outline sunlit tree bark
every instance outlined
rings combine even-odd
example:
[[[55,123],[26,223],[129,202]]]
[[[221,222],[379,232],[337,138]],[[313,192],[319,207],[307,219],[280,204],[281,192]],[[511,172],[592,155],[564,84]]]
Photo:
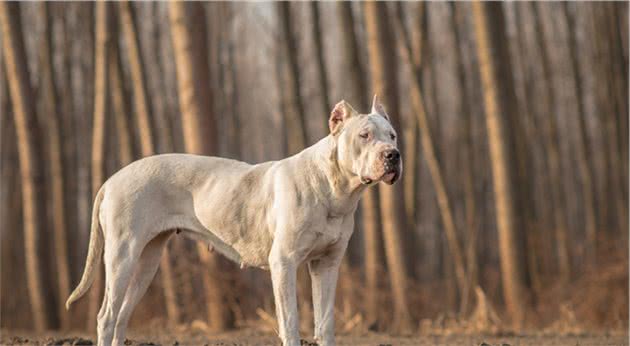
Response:
[[[105,180],[105,168],[106,128],[106,117],[108,113],[108,96],[109,94],[107,54],[111,44],[110,30],[111,20],[111,4],[106,2],[100,2],[96,4],[95,12],[95,59],[94,92],[93,126],[92,135],[92,155],[91,159],[92,177],[91,183],[92,191],[92,196],[96,196],[98,191]],[[101,265],[97,270],[98,274],[91,288],[89,295],[89,300],[87,324],[88,328],[93,328],[96,324],[97,314],[102,300],[103,270]]]
[[[38,240],[42,225],[40,221],[43,214],[42,183],[42,156],[39,129],[33,103],[34,96],[30,84],[30,80],[25,51],[21,20],[20,4],[16,2],[0,2],[0,23],[2,31],[2,48],[4,56],[4,63],[9,85],[10,95],[17,133],[22,193],[24,236],[24,249],[26,260],[26,273],[27,283],[33,327],[40,331],[48,327],[48,314],[42,282],[43,278],[39,262]]]
[[[501,88],[508,87],[499,74],[498,64],[510,62],[504,60],[509,55],[504,31],[493,28],[504,28],[504,16],[501,3],[487,3],[473,2],[473,15],[475,32],[477,40],[477,51],[484,98],[484,103],[491,160],[496,211],[497,227],[499,234],[499,248],[503,290],[506,306],[515,327],[519,329],[523,321],[524,309],[524,285],[521,264],[518,257],[517,234],[519,227],[516,214],[516,198],[513,184],[516,180],[514,169],[510,151],[508,117],[504,112],[508,110],[501,95]]]
[[[55,252],[55,264],[57,280],[59,288],[59,301],[64,301],[70,294],[70,280],[67,241],[67,228],[65,214],[65,203],[64,196],[65,190],[63,168],[60,120],[61,115],[58,100],[57,86],[54,79],[53,69],[52,32],[52,23],[49,3],[43,2],[39,6],[40,14],[45,32],[41,39],[40,64],[40,75],[43,92],[44,106],[46,111],[45,124],[47,128],[46,134],[49,158],[48,157],[50,180],[50,204],[52,208],[53,228],[53,236]],[[59,304],[59,314],[61,325],[64,329],[69,327],[69,315],[63,305]]]

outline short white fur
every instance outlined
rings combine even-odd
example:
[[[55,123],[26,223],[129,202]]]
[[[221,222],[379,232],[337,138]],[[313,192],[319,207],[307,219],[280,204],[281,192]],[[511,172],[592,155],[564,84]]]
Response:
[[[83,295],[91,285],[102,254],[106,272],[105,292],[102,306],[98,314],[98,345],[123,345],[130,316],[156,273],[164,247],[176,231],[208,244],[222,254],[243,266],[254,266],[270,270],[272,279],[280,339],[284,345],[300,345],[296,289],[296,270],[301,263],[307,262],[312,281],[315,330],[315,339],[322,345],[334,345],[334,297],[339,267],[354,227],[354,216],[361,194],[370,183],[382,180],[386,173],[382,152],[397,148],[394,130],[384,109],[375,96],[371,114],[359,114],[345,101],[339,102],[332,111],[329,123],[331,133],[317,143],[286,159],[253,165],[229,159],[182,154],[157,155],[139,160],[123,168],[106,181],[98,192],[93,208],[91,236],[85,269],[81,281],[66,303],[66,308]]]

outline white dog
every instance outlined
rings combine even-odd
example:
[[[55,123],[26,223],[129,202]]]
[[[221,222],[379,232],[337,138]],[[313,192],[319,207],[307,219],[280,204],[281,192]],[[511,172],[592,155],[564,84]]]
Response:
[[[166,154],[141,159],[123,168],[104,183],[95,198],[88,255],[82,279],[66,303],[66,307],[83,295],[91,285],[102,254],[106,272],[104,300],[98,315],[98,345],[123,345],[128,319],[156,273],[162,252],[171,235],[178,230],[191,237],[208,243],[219,252],[237,263],[269,269],[271,273],[280,337],[284,345],[300,345],[296,289],[296,270],[302,262],[307,261],[312,281],[315,330],[315,340],[324,345],[334,345],[334,298],[339,266],[353,230],[355,211],[362,192],[368,186],[380,181],[392,184],[401,176],[402,165],[395,132],[384,109],[375,96],[370,114],[359,114],[345,101],[339,102],[332,111],[329,120],[330,134],[312,146],[286,159],[253,165],[229,159],[182,154]]]

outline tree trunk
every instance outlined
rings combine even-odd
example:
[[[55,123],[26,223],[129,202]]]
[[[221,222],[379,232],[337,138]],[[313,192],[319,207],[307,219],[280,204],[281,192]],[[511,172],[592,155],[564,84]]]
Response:
[[[451,9],[451,23],[454,35],[454,44],[457,51],[457,74],[460,87],[462,100],[461,109],[464,123],[460,131],[461,149],[461,161],[464,161],[463,183],[464,187],[464,198],[466,234],[463,252],[465,257],[464,261],[467,265],[466,291],[461,293],[460,314],[466,314],[478,282],[477,252],[476,248],[479,229],[477,222],[477,212],[475,200],[475,184],[474,163],[476,159],[473,136],[473,119],[471,112],[473,105],[468,87],[465,62],[466,56],[463,48],[464,42],[460,32],[465,26],[463,15],[455,3],[450,3]]]
[[[43,278],[39,262],[38,240],[41,229],[40,218],[43,214],[42,182],[42,159],[39,129],[33,105],[34,96],[31,89],[21,22],[20,4],[15,2],[1,2],[0,7],[0,22],[2,29],[4,59],[17,133],[22,192],[25,255],[26,259],[26,275],[33,327],[39,331],[47,329],[49,312],[47,310],[42,283]]]
[[[459,295],[461,297],[468,291],[467,286],[467,277],[462,255],[463,255],[462,249],[458,239],[450,201],[448,195],[444,181],[442,171],[435,150],[429,124],[427,118],[422,97],[421,88],[421,66],[415,65],[414,61],[422,61],[419,57],[413,57],[413,50],[411,44],[410,36],[405,29],[402,6],[399,2],[397,5],[397,19],[395,22],[397,30],[402,40],[402,47],[401,51],[412,72],[410,96],[417,118],[420,130],[423,153],[433,181],[437,199],[450,253],[453,258],[453,262]]]
[[[54,81],[52,44],[53,40],[51,15],[48,3],[42,2],[39,6],[40,14],[45,32],[41,40],[41,86],[45,107],[47,113],[46,120],[50,171],[51,193],[49,201],[52,207],[53,229],[53,234],[55,253],[55,262],[56,274],[59,287],[59,302],[63,302],[70,294],[70,280],[67,241],[67,228],[65,215],[63,161],[62,154],[60,120],[61,115],[58,104],[57,86]],[[61,327],[65,329],[69,328],[70,316],[62,304],[58,304]]]
[[[408,331],[411,327],[411,318],[408,306],[407,293],[407,268],[404,251],[402,233],[406,229],[403,216],[404,208],[402,185],[389,186],[382,184],[379,187],[382,227],[389,275],[393,291],[394,305],[394,320],[392,326],[399,331]],[[375,93],[381,96],[389,112],[393,127],[401,131],[399,114],[396,65],[393,53],[395,49],[394,35],[391,30],[387,8],[386,4],[381,2],[365,2],[364,6],[370,63],[370,73]]]
[[[120,23],[122,27],[126,43],[126,49],[128,54],[130,69],[132,80],[134,107],[140,139],[141,152],[142,156],[149,156],[155,154],[153,134],[151,128],[151,114],[147,91],[145,68],[142,61],[136,22],[136,17],[133,4],[128,1],[119,2]]]
[[[111,17],[111,4],[106,2],[97,2],[95,10],[95,59],[94,92],[93,128],[92,141],[92,156],[91,160],[92,170],[92,196],[95,197],[98,191],[105,180],[105,159],[106,137],[106,117],[108,113],[108,95],[109,91],[108,80],[108,72],[107,56],[111,43],[110,31]],[[88,328],[95,326],[100,304],[102,300],[103,272],[103,267],[101,264],[97,270],[98,273],[90,292],[87,323],[88,321]]]
[[[178,1],[169,3],[169,15],[175,59],[179,100],[186,151],[190,153],[201,154],[211,154],[217,152],[217,128],[211,110],[211,103],[212,95],[208,85],[210,79],[207,55],[206,22],[204,9],[200,3],[187,3]],[[201,260],[208,269],[202,276],[204,289],[207,295],[207,310],[210,327],[214,330],[223,330],[234,326],[234,318],[225,298],[227,287],[223,286],[221,276],[225,266],[216,255],[209,254],[206,244],[198,243],[198,253]]]
[[[571,271],[568,243],[568,228],[567,221],[563,212],[566,208],[565,198],[567,194],[562,188],[566,186],[567,183],[561,168],[561,158],[558,128],[555,111],[556,100],[556,96],[552,78],[552,74],[550,58],[545,44],[546,40],[543,25],[538,12],[538,4],[531,3],[535,23],[536,39],[541,56],[541,64],[543,72],[543,83],[545,87],[546,104],[544,108],[548,113],[542,115],[546,123],[547,132],[547,145],[549,157],[549,174],[552,179],[551,190],[554,225],[554,229],[556,244],[556,250],[558,258],[558,266],[559,278],[562,283],[566,283],[569,279]]]
[[[581,183],[585,223],[586,243],[586,255],[588,264],[595,264],[597,244],[597,219],[595,205],[595,192],[593,180],[594,174],[594,169],[589,159],[592,154],[591,146],[588,134],[588,126],[586,122],[587,116],[584,103],[584,96],[580,71],[580,62],[576,29],[574,17],[570,14],[569,3],[563,3],[563,7],[565,18],[567,22],[569,38],[569,57],[572,69],[573,78],[576,90],[575,91],[577,97],[579,137],[577,150],[578,154],[578,169],[582,178]]]
[[[377,322],[379,314],[378,294],[379,270],[382,259],[382,243],[379,231],[380,220],[377,189],[367,189],[361,200],[361,211],[364,236],[364,248],[365,268],[366,290],[365,307],[367,324],[372,326]],[[369,107],[367,96],[365,74],[359,58],[360,54],[355,29],[355,23],[351,2],[338,2],[337,6],[338,20],[341,30],[342,48],[342,56],[344,69],[348,74],[349,86],[347,100],[363,109]]]
[[[289,137],[287,139],[289,155],[295,154],[303,149],[308,141],[307,137],[304,107],[300,93],[301,77],[299,65],[297,57],[297,48],[291,16],[289,2],[276,2],[276,8],[277,14],[280,24],[281,38],[280,42],[281,46],[281,51],[287,56],[288,62],[288,71],[283,74],[284,79],[288,81],[288,86],[284,89],[288,89],[287,100],[288,109],[283,110],[286,119]]]
[[[497,227],[499,235],[499,250],[503,289],[506,307],[515,328],[519,329],[522,324],[524,313],[524,286],[523,277],[521,273],[522,267],[518,257],[518,249],[516,241],[519,227],[516,214],[516,198],[513,183],[517,179],[511,159],[511,146],[509,142],[510,135],[506,111],[510,108],[500,93],[505,88],[512,88],[500,77],[498,64],[509,64],[509,57],[504,29],[504,16],[501,3],[487,3],[473,2],[473,15],[474,25],[477,41],[477,49],[481,79],[484,96],[484,103],[492,169],[497,223]]]
[[[321,95],[322,105],[322,109],[325,113],[324,114],[323,120],[327,125],[328,115],[328,111],[334,106],[330,103],[327,76],[327,70],[324,57],[324,48],[322,40],[322,33],[320,21],[320,12],[319,8],[320,4],[316,0],[309,3],[311,14],[312,27],[311,27],[314,44],[315,55],[317,66],[318,82]]]
[[[540,107],[549,106],[546,104],[542,105],[534,104],[528,101],[539,97],[534,95],[536,90],[534,82],[542,78],[534,73],[532,69],[541,60],[536,56],[531,55],[534,50],[529,47],[525,30],[517,30],[517,48],[515,56],[515,64],[519,64],[515,71],[522,73],[522,92],[519,113],[531,118],[530,122],[524,122],[526,136],[541,146],[537,154],[543,157],[542,172],[542,178],[537,179],[538,189],[544,190],[544,198],[540,203],[536,203],[539,216],[528,218],[530,224],[534,224],[527,233],[526,246],[528,253],[527,260],[528,274],[534,293],[540,292],[541,284],[541,267],[553,267],[554,260],[549,259],[554,255],[551,241],[545,241],[549,249],[541,249],[543,235],[547,234],[546,230],[555,230],[553,213],[557,210],[552,204],[554,198],[547,198],[547,191],[553,190],[551,186],[553,177],[549,172],[546,151],[550,137],[542,130],[537,115]],[[515,26],[520,29],[525,24],[522,19],[524,10],[515,10]],[[548,107],[541,112],[546,116],[549,112]],[[546,223],[536,222],[540,219],[544,219]],[[530,152],[536,149],[530,147]],[[551,218],[551,224],[548,223]]]
[[[126,92],[124,87],[122,65],[120,54],[120,50],[118,44],[114,43],[108,53],[108,60],[109,78],[115,124],[120,167],[124,167],[134,160],[130,123],[129,125],[130,114],[126,98]],[[117,32],[112,29],[112,33],[116,38]]]

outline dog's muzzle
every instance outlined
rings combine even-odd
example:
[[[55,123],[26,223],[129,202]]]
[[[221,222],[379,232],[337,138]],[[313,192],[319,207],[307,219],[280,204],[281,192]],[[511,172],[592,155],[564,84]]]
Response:
[[[383,152],[384,171],[385,173],[383,176],[383,181],[390,185],[396,182],[400,176],[400,152],[396,149],[391,149]]]

